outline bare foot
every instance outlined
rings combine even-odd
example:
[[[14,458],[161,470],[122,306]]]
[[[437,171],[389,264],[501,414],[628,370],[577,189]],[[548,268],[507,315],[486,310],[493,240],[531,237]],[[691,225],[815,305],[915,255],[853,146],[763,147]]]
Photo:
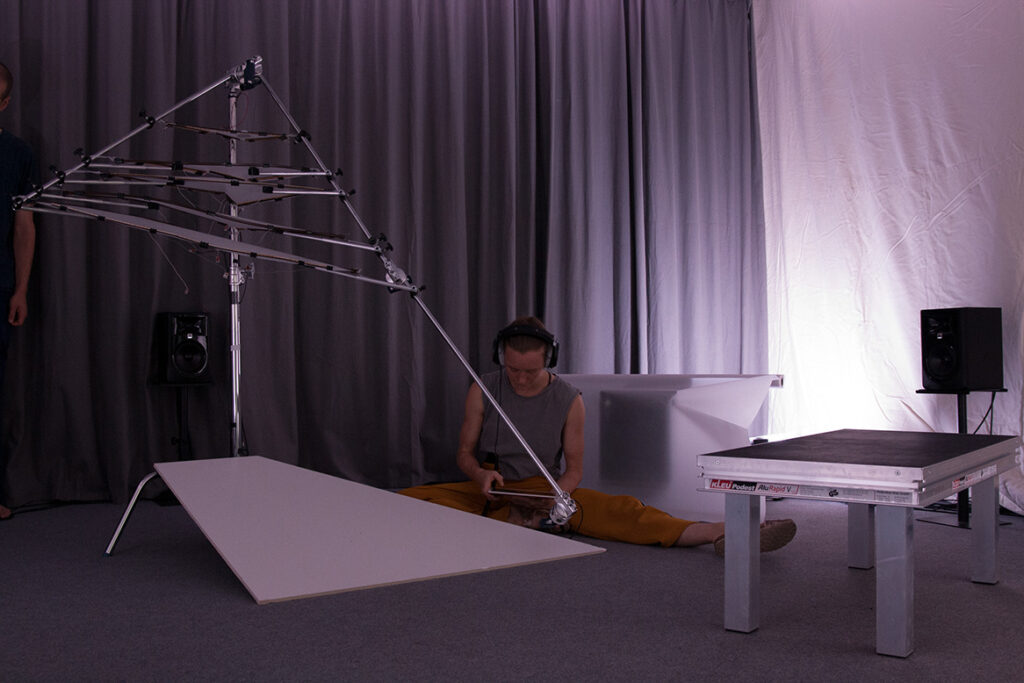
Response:
[[[550,511],[545,509],[539,509],[517,505],[511,505],[508,520],[511,523],[534,529],[539,529],[554,533],[563,533],[567,528],[567,524],[557,526],[549,521]]]
[[[536,529],[537,527],[533,520],[533,510],[512,503],[509,508],[508,522],[518,525]]]
[[[0,504],[0,520],[5,520],[10,518],[13,514],[11,510]]]
[[[701,522],[697,522],[688,526],[676,541],[674,545],[678,547],[689,547],[712,543],[719,537],[724,534],[724,523],[720,522],[715,523]]]
[[[791,519],[774,519],[766,521],[760,525],[760,552],[770,552],[786,546],[795,537],[797,529],[795,522]],[[725,538],[724,534],[713,542],[716,554],[725,557]]]

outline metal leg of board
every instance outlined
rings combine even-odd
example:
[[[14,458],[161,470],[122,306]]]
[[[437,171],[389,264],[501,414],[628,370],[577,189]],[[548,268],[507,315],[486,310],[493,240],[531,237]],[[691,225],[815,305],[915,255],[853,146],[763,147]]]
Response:
[[[759,625],[760,587],[760,543],[759,526],[763,497],[746,495],[727,495],[725,501],[725,626],[727,630],[749,633],[757,629]]]
[[[999,522],[998,517],[998,475],[977,483],[971,487],[971,544],[972,566],[971,580],[977,583],[998,584],[997,547]]]
[[[875,517],[875,506],[870,504],[852,503],[847,503],[848,513],[847,525],[848,529],[847,543],[848,547],[848,567],[862,569],[872,569],[875,565],[874,521]]]
[[[143,489],[149,481],[158,476],[158,473],[154,471],[142,479],[138,485],[124,512],[118,525],[103,555],[110,556],[113,552],[116,544],[136,504]]]
[[[876,653],[905,658],[913,652],[914,626],[914,569],[913,546],[913,509],[909,507],[891,506],[878,506],[875,513],[876,529]]]

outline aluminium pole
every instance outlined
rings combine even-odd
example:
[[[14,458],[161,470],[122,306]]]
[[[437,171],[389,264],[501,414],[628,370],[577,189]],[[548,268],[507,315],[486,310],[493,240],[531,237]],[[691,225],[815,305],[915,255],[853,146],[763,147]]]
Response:
[[[247,455],[247,448],[244,439],[241,410],[241,333],[240,315],[241,299],[245,276],[240,266],[238,252],[230,252],[229,257],[229,269],[225,276],[228,277],[230,290],[230,310],[232,409],[230,442],[232,456]],[[237,101],[242,88],[238,80],[233,80],[229,90],[229,129],[233,132],[237,132]],[[228,140],[229,150],[229,164],[235,165],[237,161],[237,140],[233,137]],[[240,209],[234,201],[229,199],[229,216],[237,217]],[[230,228],[230,239],[235,242],[240,241],[239,229],[233,224]]]

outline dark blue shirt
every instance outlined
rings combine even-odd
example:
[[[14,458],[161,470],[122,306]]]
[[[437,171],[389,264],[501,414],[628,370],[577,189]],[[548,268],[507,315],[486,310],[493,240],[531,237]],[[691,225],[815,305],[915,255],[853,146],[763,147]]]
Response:
[[[14,286],[14,258],[12,240],[12,231],[14,219],[13,197],[28,193],[31,189],[31,182],[34,172],[34,158],[29,145],[4,129],[0,134],[0,290],[11,291]]]

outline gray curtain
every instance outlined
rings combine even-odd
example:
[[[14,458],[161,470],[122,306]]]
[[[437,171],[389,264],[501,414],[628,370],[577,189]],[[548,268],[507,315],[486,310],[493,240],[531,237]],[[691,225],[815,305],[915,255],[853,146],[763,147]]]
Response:
[[[561,341],[561,372],[729,373],[766,371],[765,266],[751,25],[747,0],[519,2],[465,0],[121,1],[1,0],[2,59],[16,72],[16,91],[2,124],[34,145],[42,169],[74,165],[76,147],[96,151],[140,124],[139,110],[158,114],[257,53],[264,58],[264,74],[330,167],[340,167],[364,223],[395,245],[394,259],[425,289],[421,297],[477,369],[490,370],[493,333],[517,314],[539,314]],[[177,391],[147,382],[154,313],[160,311],[209,311],[213,384],[188,390],[188,424],[195,458],[230,455],[229,303],[223,256],[115,226],[41,215],[28,323],[16,333],[5,391],[10,502],[124,499],[155,462],[178,458]],[[242,306],[242,414],[249,452],[376,485],[394,487],[455,477],[454,450],[468,376],[409,295],[261,260],[246,285]],[[125,158],[220,162],[228,159],[225,140],[156,126],[113,152]],[[354,237],[360,234],[339,201],[317,197],[243,209],[243,215]],[[276,237],[260,243],[380,274],[376,260],[351,250]],[[239,128],[274,131],[288,129],[264,88],[254,88],[239,100]],[[243,143],[240,162],[311,165],[300,144]],[[217,90],[175,114],[178,122],[227,126],[227,90]],[[217,209],[217,199],[185,191],[175,199]]]

